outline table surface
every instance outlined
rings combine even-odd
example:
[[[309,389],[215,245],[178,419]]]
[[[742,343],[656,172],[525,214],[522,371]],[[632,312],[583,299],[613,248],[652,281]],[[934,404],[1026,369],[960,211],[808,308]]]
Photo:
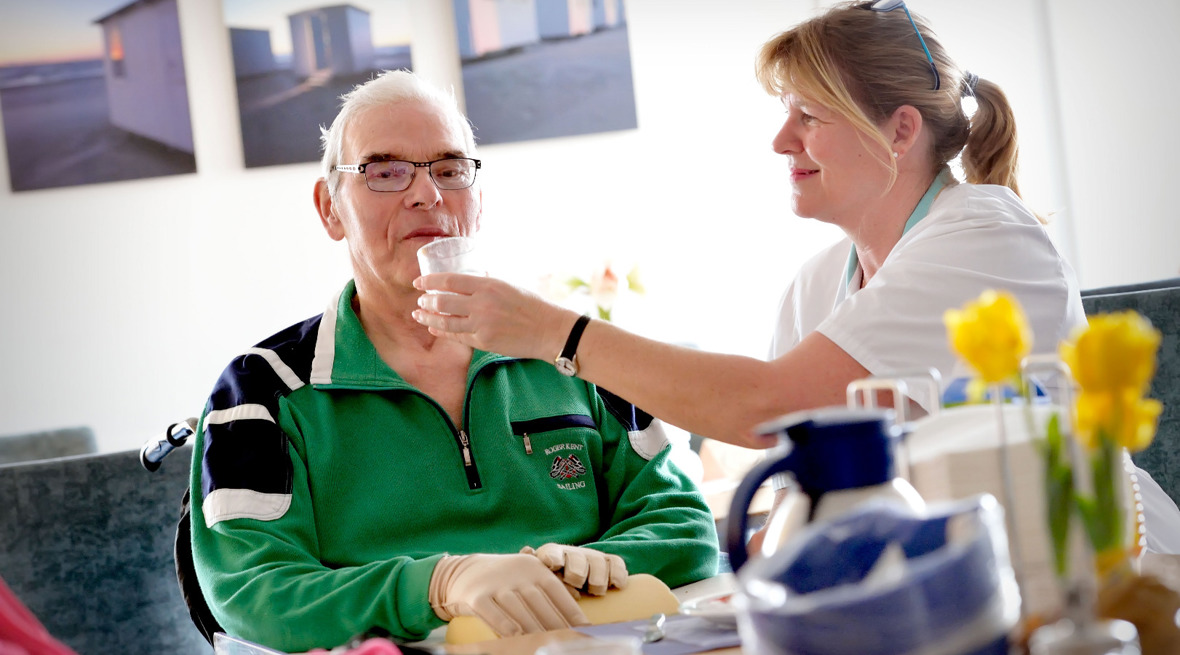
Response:
[[[490,641],[461,645],[449,645],[445,646],[445,652],[451,655],[533,655],[537,649],[549,643],[575,639],[586,639],[590,638],[574,630],[565,629],[561,630],[530,634]],[[740,655],[742,650],[738,647],[734,647],[709,651],[705,652],[720,655]]]
[[[464,645],[447,645],[444,651],[450,655],[532,655],[539,648],[550,642],[589,638],[574,630],[566,629]],[[1154,575],[1171,588],[1180,591],[1180,555],[1162,555],[1145,552],[1139,564],[1143,573]],[[672,590],[682,602],[686,600],[735,590],[736,585],[732,574],[724,574]],[[742,650],[738,647],[706,651],[716,655],[740,655]]]
[[[461,645],[443,643],[444,629],[432,633],[431,638],[419,643],[425,646],[439,647],[449,655],[532,655],[541,647],[552,642],[590,638],[576,630],[566,629]],[[1143,573],[1154,575],[1171,588],[1180,591],[1180,555],[1161,555],[1146,552],[1139,564]],[[686,600],[734,591],[736,587],[734,575],[726,573],[672,590],[682,603]],[[247,653],[251,655],[277,652],[260,648],[244,650],[221,649],[218,653]],[[742,650],[738,647],[705,651],[715,655],[740,655]]]

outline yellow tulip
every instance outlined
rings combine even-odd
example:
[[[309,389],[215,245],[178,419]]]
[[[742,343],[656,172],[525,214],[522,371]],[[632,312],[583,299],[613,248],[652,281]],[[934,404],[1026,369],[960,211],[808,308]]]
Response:
[[[951,347],[975,370],[985,383],[992,384],[1010,380],[1018,376],[1021,360],[1030,353],[1032,345],[1032,334],[1025,316],[1017,300],[1008,293],[987,290],[977,300],[967,303],[962,310],[948,310],[943,314]]]
[[[1132,452],[1138,452],[1148,447],[1151,443],[1157,430],[1159,417],[1162,412],[1162,404],[1158,400],[1137,398],[1127,406],[1127,420],[1123,423],[1121,432],[1115,436],[1118,442],[1125,448]]]
[[[1146,448],[1153,440],[1162,406],[1158,401],[1144,398],[1155,371],[1156,355],[1162,336],[1149,322],[1133,310],[1090,317],[1088,326],[1077,329],[1069,342],[1061,344],[1060,355],[1082,390],[1077,401],[1077,431],[1079,439],[1088,449],[1095,449],[1100,432],[1132,452]]]
[[[1075,404],[1076,411],[1075,418],[1075,433],[1079,443],[1088,451],[1093,451],[1098,445],[1098,432],[1100,427],[1107,424],[1112,413],[1112,397],[1108,394],[1094,394],[1083,391],[1079,394]]]
[[[1132,452],[1138,452],[1149,446],[1154,437],[1163,405],[1158,400],[1142,398],[1133,392],[1113,393],[1083,391],[1079,395],[1076,402],[1076,431],[1079,442],[1090,452],[1098,447],[1099,434],[1104,434],[1118,445]]]
[[[1070,342],[1063,343],[1060,348],[1061,359],[1069,366],[1074,377],[1085,392],[1114,393],[1132,389],[1138,396],[1146,393],[1155,370],[1155,356],[1161,340],[1161,333],[1152,327],[1150,322],[1134,311],[1127,311],[1090,317],[1088,326],[1084,326],[1075,331]]]
[[[1146,448],[1153,440],[1162,406],[1158,401],[1144,398],[1155,370],[1155,357],[1162,335],[1145,319],[1133,310],[1090,317],[1088,325],[1076,330],[1070,341],[1060,344],[1059,352],[1081,389],[1075,402],[1076,415],[1075,432],[1078,440],[1089,452],[1092,494],[1077,495],[1076,503],[1095,554],[1095,562],[1100,575],[1124,565],[1138,546],[1138,534],[1131,534],[1131,549],[1124,548],[1126,540],[1120,495],[1123,448],[1135,452]]]

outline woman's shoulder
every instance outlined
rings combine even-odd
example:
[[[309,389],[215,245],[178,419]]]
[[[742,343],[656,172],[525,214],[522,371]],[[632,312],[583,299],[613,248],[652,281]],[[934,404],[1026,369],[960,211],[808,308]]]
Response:
[[[852,245],[850,239],[845,236],[832,243],[810,257],[800,266],[791,282],[784,291],[779,302],[780,311],[787,307],[797,307],[813,298],[834,298],[836,286],[842,278]]]
[[[931,213],[945,219],[973,220],[984,219],[994,222],[1010,222],[1028,225],[1040,223],[1032,209],[1014,192],[1006,186],[987,184],[960,183],[948,187],[939,194],[931,208]]]

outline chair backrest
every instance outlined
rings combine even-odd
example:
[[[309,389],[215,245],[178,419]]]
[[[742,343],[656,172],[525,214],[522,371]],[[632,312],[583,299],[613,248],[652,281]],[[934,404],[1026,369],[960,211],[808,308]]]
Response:
[[[1150,281],[1087,289],[1080,292],[1083,298],[1088,296],[1097,295],[1109,295],[1133,292],[1180,288],[1180,277],[1176,277]]]
[[[138,450],[0,466],[0,575],[50,633],[81,655],[104,654],[212,653],[212,648],[192,625],[177,583],[173,554],[180,499],[188,486],[192,447],[177,450],[155,474],[142,469]]]
[[[1163,408],[1155,440],[1149,448],[1132,456],[1138,467],[1147,470],[1176,503],[1180,506],[1180,278],[1142,285],[1143,289],[1113,293],[1099,293],[1083,292],[1082,300],[1087,316],[1131,309],[1146,317],[1164,335],[1158,352],[1157,369],[1149,395],[1162,402]]]
[[[0,436],[0,464],[6,464],[68,456],[90,454],[96,452],[96,443],[92,428],[82,426],[40,432],[6,435]]]

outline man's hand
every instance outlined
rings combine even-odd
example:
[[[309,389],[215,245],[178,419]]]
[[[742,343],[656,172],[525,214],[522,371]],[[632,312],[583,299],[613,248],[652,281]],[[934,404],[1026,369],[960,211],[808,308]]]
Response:
[[[563,581],[573,589],[597,596],[603,596],[610,587],[621,588],[626,586],[628,575],[625,562],[618,556],[587,548],[549,543],[535,549],[526,546],[520,553],[532,554],[554,572],[562,576]]]
[[[575,602],[571,590],[534,556],[522,554],[475,554],[443,557],[436,566],[429,585],[429,600],[436,614],[446,622],[459,615],[478,616],[502,637],[590,624]]]

